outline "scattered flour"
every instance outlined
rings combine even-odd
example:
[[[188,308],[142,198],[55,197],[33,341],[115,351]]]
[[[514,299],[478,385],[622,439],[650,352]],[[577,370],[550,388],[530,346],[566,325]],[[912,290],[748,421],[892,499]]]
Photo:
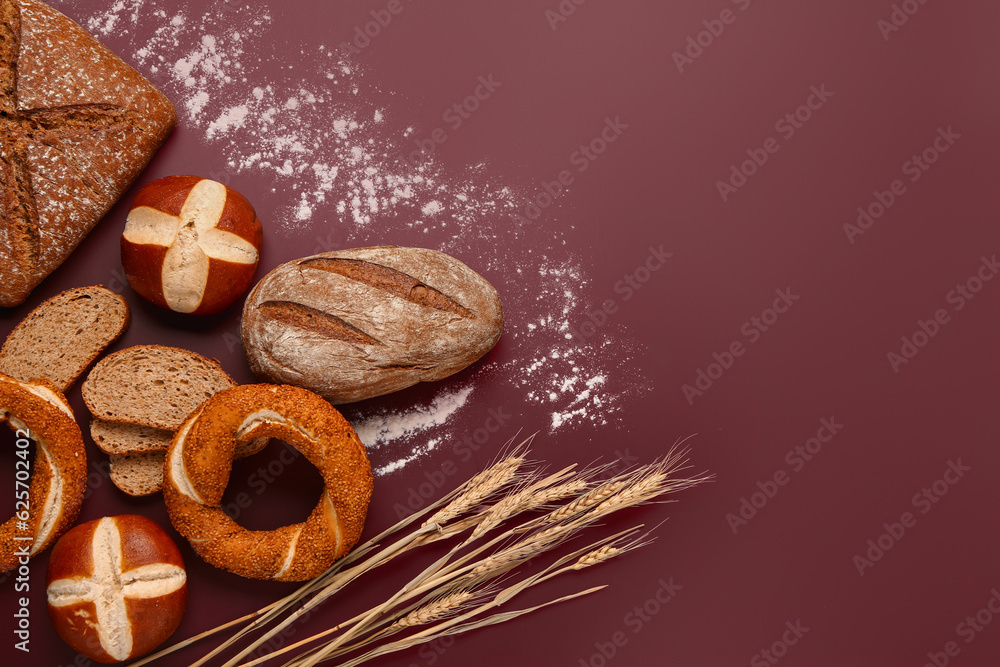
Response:
[[[380,465],[376,465],[373,469],[374,475],[381,476],[401,469],[413,461],[435,450],[442,440],[440,437],[434,437],[421,444],[416,446],[405,456],[392,460],[387,463]]]
[[[579,260],[566,248],[574,226],[555,210],[534,225],[520,228],[510,215],[522,210],[535,184],[515,187],[499,182],[486,161],[457,170],[413,151],[423,129],[407,123],[404,104],[391,108],[370,99],[377,90],[360,66],[326,45],[304,44],[290,51],[268,36],[273,17],[266,6],[244,13],[235,2],[222,0],[206,5],[189,0],[119,0],[92,16],[82,18],[82,24],[132,62],[175,101],[183,128],[219,151],[219,166],[205,171],[265,177],[274,183],[269,220],[278,233],[303,239],[314,237],[324,249],[396,242],[397,238],[454,254],[491,279],[501,291],[507,317],[502,356],[479,365],[472,379],[511,383],[519,389],[529,412],[540,412],[550,431],[616,425],[626,397],[645,388],[630,360],[631,343],[616,336],[610,324],[587,338],[578,334],[593,288]],[[378,474],[388,474],[433,451],[445,438],[452,416],[476,402],[470,385],[454,390],[447,383],[429,406],[355,419],[360,438],[384,461],[376,464]],[[79,21],[70,2],[61,8]],[[315,72],[303,80],[298,71]]]
[[[399,414],[385,413],[374,415],[354,424],[355,429],[365,446],[372,449],[379,449],[386,444],[400,438],[410,437],[420,432],[445,423],[449,417],[465,405],[473,389],[472,385],[453,391],[442,391],[429,406],[416,408],[408,412]]]

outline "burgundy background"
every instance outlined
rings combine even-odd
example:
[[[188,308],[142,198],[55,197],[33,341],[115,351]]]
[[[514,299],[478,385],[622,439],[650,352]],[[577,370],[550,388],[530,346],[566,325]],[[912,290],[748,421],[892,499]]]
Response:
[[[596,135],[606,117],[618,117],[630,127],[536,225],[572,226],[571,243],[592,280],[576,322],[613,297],[615,283],[644,263],[650,245],[674,255],[611,319],[603,334],[637,342],[640,353],[632,361],[651,382],[607,428],[573,427],[547,436],[548,417],[500,375],[481,378],[476,405],[503,407],[514,419],[473,461],[458,464],[462,477],[475,473],[517,429],[541,432],[534,453],[556,465],[627,453],[650,461],[677,439],[691,435],[693,465],[717,474],[717,482],[680,495],[678,504],[637,510],[608,528],[665,522],[654,545],[545,589],[551,595],[612,583],[595,596],[460,639],[451,648],[383,657],[381,665],[603,664],[597,646],[621,631],[628,640],[607,664],[754,664],[756,654],[781,639],[788,621],[810,628],[780,662],[789,665],[923,665],[950,640],[961,648],[951,665],[993,665],[1000,652],[1000,621],[986,626],[967,644],[956,626],[982,608],[999,586],[997,392],[1000,281],[991,281],[959,312],[946,296],[1000,249],[996,184],[1000,5],[928,1],[886,41],[875,22],[890,19],[893,3],[850,0],[836,3],[750,2],[745,11],[726,0],[585,2],[553,31],[544,13],[558,2],[441,2],[414,3],[358,58],[386,96],[421,131],[440,126],[440,111],[466,95],[477,76],[493,74],[504,87],[438,151],[443,165],[456,168],[487,159],[496,178],[534,190],[555,177],[579,145]],[[218,358],[241,382],[252,380],[239,352],[226,342],[238,326],[238,312],[196,324],[165,317],[126,290],[135,322],[118,347],[147,343],[177,344]],[[269,603],[290,587],[241,579],[206,566],[182,543],[190,573],[190,607],[178,638]],[[274,9],[273,42],[258,44],[262,51],[347,40],[384,2],[287,0]],[[22,308],[0,312],[4,336],[39,301],[69,287],[112,280],[126,207],[121,204]],[[691,406],[680,389],[735,341],[749,342],[740,327],[772,304],[777,288],[801,297]],[[298,466],[267,491],[274,504],[258,503],[244,519],[249,526],[276,526],[309,510],[318,490],[315,473]],[[453,454],[447,448],[380,480],[368,523],[370,534],[394,520],[392,507]],[[75,655],[53,635],[44,616],[44,554],[32,563],[32,665],[70,665]],[[139,182],[211,167],[218,156],[182,125]],[[128,500],[104,481],[86,502],[81,520],[136,511],[168,524],[160,499]],[[769,137],[779,138],[780,150],[725,203],[715,185]],[[850,244],[843,228],[897,177],[908,189],[870,230]],[[941,307],[951,320],[897,374],[886,357]],[[736,20],[681,74],[671,56],[728,7]],[[931,144],[940,126],[962,136],[916,184],[900,172],[902,164]],[[908,510],[917,523],[861,577],[853,560]],[[780,470],[789,482],[735,535],[726,518]],[[781,139],[774,122],[806,101],[811,85],[834,94],[793,137]],[[824,417],[844,427],[801,471],[794,472],[785,454],[814,435]],[[359,605],[376,602],[403,579],[388,576],[346,592],[325,623]],[[911,499],[942,476],[951,459],[972,468],[924,515]],[[312,247],[314,232],[300,239],[270,234],[261,272]],[[627,615],[671,579],[683,589],[637,631]],[[5,580],[0,611],[0,654],[26,665],[12,646],[13,581]],[[247,176],[230,183],[258,203],[262,220],[277,203],[255,193],[271,189],[264,179]],[[377,407],[401,408],[434,392],[419,388],[345,411],[349,417]],[[531,317],[517,284],[497,284],[511,300],[508,319]],[[458,433],[481,427],[486,412],[466,409],[455,416]],[[72,18],[92,15],[102,2],[58,3]],[[0,492],[12,487],[12,457],[6,453]],[[69,394],[82,423],[86,413],[76,387]],[[373,224],[369,243],[408,242],[381,236]],[[503,360],[512,348],[502,342],[490,358]],[[191,652],[161,664],[189,664]],[[510,219],[483,221],[502,231]]]

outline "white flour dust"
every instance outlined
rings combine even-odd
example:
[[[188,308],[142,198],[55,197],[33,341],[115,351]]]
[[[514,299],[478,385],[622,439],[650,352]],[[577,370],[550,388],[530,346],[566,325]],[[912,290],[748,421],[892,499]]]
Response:
[[[268,36],[274,20],[269,7],[257,5],[252,12],[238,9],[238,3],[219,0],[208,5],[164,0],[119,0],[91,17],[76,17],[68,2],[63,9],[143,72],[176,103],[183,131],[219,151],[218,172],[265,177],[274,183],[269,221],[285,237],[328,239],[332,227],[350,246],[392,243],[394,235],[420,235],[422,245],[454,254],[491,279],[501,293],[507,314],[502,354],[478,366],[471,380],[513,383],[528,413],[540,412],[548,431],[617,426],[626,395],[646,388],[629,360],[632,346],[609,326],[587,337],[578,333],[594,287],[567,242],[573,225],[554,210],[528,229],[517,226],[510,214],[522,211],[536,184],[512,186],[500,180],[487,161],[457,170],[427,156],[413,156],[414,141],[433,128],[416,128],[406,116],[405,99],[396,107],[370,99],[378,88],[362,66],[344,58],[334,49],[345,35],[332,33],[329,44],[303,44],[291,49]],[[363,441],[383,460],[375,467],[385,475],[435,450],[449,433],[449,420],[462,410],[479,409],[470,384],[458,389],[445,381],[432,404],[388,414],[362,415],[357,425]]]
[[[384,412],[355,421],[353,425],[361,440],[368,448],[371,457],[380,459],[375,465],[376,474],[381,475],[401,468],[411,461],[433,450],[441,441],[440,437],[433,438],[419,445],[401,458],[395,450],[389,456],[384,453],[385,445],[397,440],[408,440],[430,429],[444,425],[452,415],[464,406],[473,390],[472,385],[455,390],[443,389],[428,406],[414,408],[407,412],[398,413]]]
[[[512,375],[523,391],[526,400],[549,410],[551,431],[572,424],[607,426],[622,409],[622,400],[629,391],[609,388],[609,377],[629,372],[627,368],[609,368],[610,360],[615,358],[619,367],[630,358],[627,343],[596,332],[589,338],[582,333],[580,325],[585,322],[580,294],[590,282],[572,259],[557,261],[543,259],[537,269],[538,287],[533,301],[527,308],[536,315],[513,333],[514,338],[539,339],[547,342],[523,359],[514,360],[504,364],[504,370]]]
[[[317,213],[328,219],[332,213],[363,228],[376,219],[404,217],[408,226],[428,234],[447,225],[447,220],[430,220],[445,209],[467,221],[514,206],[511,192],[486,192],[470,183],[448,182],[431,159],[406,154],[414,149],[411,127],[393,135],[380,129],[391,110],[373,107],[362,96],[361,75],[356,66],[326,45],[311,46],[290,57],[266,53],[261,48],[273,19],[267,7],[250,12],[237,11],[236,4],[221,2],[207,6],[135,0],[127,5],[122,0],[84,24],[99,37],[109,39],[131,36],[134,62],[174,100],[185,128],[202,130],[206,141],[220,149],[226,171],[236,174],[259,171],[277,181],[272,192],[286,198],[275,219],[282,219],[282,231],[287,234],[308,228]],[[313,82],[304,84],[298,70],[320,73]]]

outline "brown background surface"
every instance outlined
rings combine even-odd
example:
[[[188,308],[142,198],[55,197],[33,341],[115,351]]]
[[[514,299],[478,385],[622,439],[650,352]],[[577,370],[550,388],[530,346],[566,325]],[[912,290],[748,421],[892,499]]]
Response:
[[[441,431],[453,443],[482,425],[491,407],[513,417],[469,462],[447,446],[378,481],[368,523],[370,534],[394,520],[393,507],[444,463],[454,461],[463,477],[477,472],[516,431],[539,432],[534,454],[556,465],[613,458],[617,451],[647,462],[690,434],[693,464],[717,474],[717,482],[680,496],[678,504],[642,509],[608,527],[661,523],[656,544],[548,589],[559,594],[607,582],[606,592],[432,649],[382,658],[381,665],[706,665],[769,664],[758,652],[781,640],[789,622],[809,629],[781,658],[780,665],[924,665],[950,641],[960,650],[950,665],[993,665],[1000,654],[1000,620],[971,633],[961,623],[984,608],[999,583],[997,401],[1000,281],[990,280],[961,309],[952,293],[1000,251],[996,178],[1000,7],[994,3],[905,2],[917,12],[885,40],[876,22],[891,19],[893,2],[586,1],[553,31],[545,14],[558,2],[414,2],[357,58],[400,123],[428,133],[477,76],[493,74],[504,86],[437,154],[446,171],[487,160],[491,175],[531,195],[556,176],[579,145],[597,134],[606,117],[618,117],[630,127],[527,234],[507,234],[513,223],[505,214],[482,219],[506,252],[521,252],[558,228],[589,277],[572,320],[579,326],[609,298],[621,307],[596,334],[613,342],[599,353],[623,356],[615,382],[646,378],[606,426],[577,425],[550,433],[547,411],[527,401],[502,364],[524,352],[524,341],[504,339],[487,360],[492,372],[469,371],[449,382],[475,382],[475,400]],[[239,381],[253,380],[230,336],[239,329],[237,311],[198,324],[158,313],[125,288],[135,322],[118,347],[147,343],[178,345],[218,358]],[[264,54],[348,40],[380,2],[290,0],[274,5],[271,39],[251,46]],[[290,587],[244,580],[206,566],[182,543],[190,574],[190,607],[178,637],[267,604]],[[125,206],[120,205],[21,309],[0,312],[0,333],[6,334],[37,302],[71,286],[114,281]],[[70,665],[76,656],[52,634],[43,610],[45,553],[32,563],[32,651],[28,660],[12,648],[13,581],[0,583],[0,654],[17,664]],[[267,490],[270,502],[255,504],[247,525],[275,527],[307,512],[319,491],[314,473],[298,464]],[[217,150],[183,123],[141,179],[220,169]],[[305,253],[340,223],[334,210],[322,210],[297,234],[268,233],[261,272]],[[127,500],[106,481],[94,487],[80,520],[136,511],[168,524],[160,499]],[[532,282],[485,270],[505,299],[509,327],[532,319]],[[770,136],[781,146],[740,190],[723,201],[715,185]],[[286,202],[264,175],[251,173],[230,182],[255,202],[266,225]],[[843,228],[898,178],[907,191],[853,244]],[[681,73],[671,58],[727,7],[736,19]],[[660,245],[674,256],[626,303],[613,288]],[[402,580],[398,575],[347,591],[316,628],[384,595]],[[704,394],[688,402],[681,389],[738,340],[746,349]],[[916,183],[901,165],[932,144],[940,127],[961,136]],[[888,359],[941,308],[949,321],[896,373]],[[807,101],[812,85],[833,94],[791,138],[782,137],[774,123]],[[861,576],[855,561],[907,511],[916,522]],[[344,410],[349,418],[426,401],[435,389],[418,388]],[[773,304],[776,290],[791,290],[795,304],[754,341],[742,327]],[[351,243],[437,245],[434,233],[416,238],[374,223]],[[786,482],[735,532],[726,518],[776,475]],[[815,435],[824,418],[843,426],[808,462],[788,455]],[[948,471],[950,461],[970,468],[933,503],[919,497]],[[78,21],[97,13],[101,3],[79,0],[55,5]],[[683,586],[667,605],[651,604],[662,580]],[[457,256],[476,268],[490,246],[480,244]],[[627,640],[609,660],[598,652],[617,632]],[[12,458],[6,454],[0,490],[12,489]],[[125,36],[103,39],[128,60]],[[82,423],[87,415],[76,387],[69,395]],[[249,467],[277,458],[272,447]],[[162,664],[189,664],[191,652]]]

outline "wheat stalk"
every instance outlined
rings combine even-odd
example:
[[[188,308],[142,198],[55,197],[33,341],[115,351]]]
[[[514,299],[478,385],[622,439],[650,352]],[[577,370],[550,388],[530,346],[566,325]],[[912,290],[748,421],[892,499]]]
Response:
[[[611,468],[607,464],[577,471],[574,465],[548,475],[527,466],[530,437],[499,457],[492,465],[440,499],[357,547],[322,575],[302,586],[298,591],[261,610],[177,644],[133,664],[138,667],[229,627],[247,624],[195,664],[200,665],[251,634],[258,638],[224,664],[228,667],[256,665],[293,650],[306,650],[286,665],[304,667],[366,649],[364,654],[342,664],[350,665],[443,636],[499,623],[596,590],[592,589],[515,612],[491,613],[525,590],[565,574],[600,565],[648,543],[645,536],[637,538],[635,529],[604,539],[555,560],[539,572],[496,590],[498,582],[522,571],[520,566],[556,549],[615,511],[665,499],[667,495],[709,481],[708,475],[686,476],[688,450],[675,445],[658,461],[599,480]],[[308,638],[247,662],[242,663],[268,640],[358,578],[404,554],[434,542],[451,539],[469,533],[381,604]],[[414,634],[399,640],[391,637],[408,631]],[[532,517],[514,519],[530,512]]]
[[[513,480],[521,467],[527,461],[524,455],[532,438],[529,438],[516,447],[512,453],[489,468],[470,479],[460,490],[456,498],[424,522],[424,526],[435,524],[443,526],[455,518],[463,515],[478,506],[505,487]]]
[[[531,476],[522,484],[520,489],[510,493],[492,506],[488,511],[484,512],[481,519],[475,527],[467,541],[470,542],[478,539],[509,519],[523,512],[545,506],[560,498],[578,493],[586,486],[586,482],[578,479],[567,482],[576,466],[572,466],[540,480],[538,474]]]
[[[442,597],[411,612],[393,623],[392,628],[402,628],[426,625],[456,614],[472,600],[477,596],[473,591],[465,590]]]

